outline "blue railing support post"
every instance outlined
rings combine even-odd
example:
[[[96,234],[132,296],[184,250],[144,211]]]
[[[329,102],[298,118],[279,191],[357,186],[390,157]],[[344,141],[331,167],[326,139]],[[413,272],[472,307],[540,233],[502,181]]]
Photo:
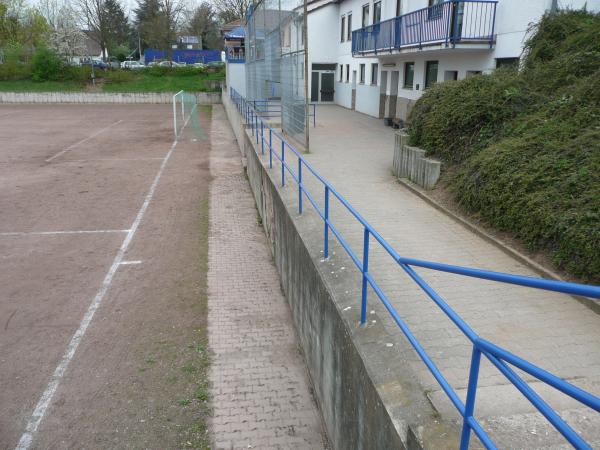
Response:
[[[473,416],[474,410],[477,387],[481,356],[481,351],[474,344],[472,355],[469,377],[467,395],[465,409],[465,413],[463,419],[463,425],[461,437],[460,448],[462,450],[468,450],[471,432],[471,428],[468,423],[468,419]]]
[[[264,123],[262,119],[261,122],[261,154],[264,155]]]
[[[361,317],[360,322],[363,326],[366,322],[367,298],[368,283],[367,279],[368,267],[369,245],[370,235],[369,230],[366,226],[364,229],[363,253],[362,272],[362,286],[361,309]]]
[[[255,109],[255,125],[256,131],[255,135],[256,139],[256,144],[258,144],[259,140],[258,125],[259,115],[258,117],[258,113]]]
[[[272,145],[272,128],[269,127],[269,167],[271,170],[273,166],[272,163],[272,154],[273,150]]]
[[[285,141],[282,140],[281,145],[281,186],[284,187],[285,185]]]
[[[329,217],[329,187],[325,184],[324,199],[324,257],[326,260],[329,256],[329,223],[328,225]]]
[[[302,161],[299,157],[298,160],[298,211],[300,215],[301,215],[303,211],[302,204],[302,192],[303,188],[302,183]]]

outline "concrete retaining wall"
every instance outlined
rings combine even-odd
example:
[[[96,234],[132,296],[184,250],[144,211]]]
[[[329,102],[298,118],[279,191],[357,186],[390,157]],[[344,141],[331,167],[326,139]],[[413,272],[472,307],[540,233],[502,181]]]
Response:
[[[63,103],[74,104],[107,103],[124,104],[135,103],[158,104],[168,104],[172,102],[173,93],[98,93],[76,92],[0,92],[0,103]],[[210,104],[221,103],[220,92],[195,92],[199,104]]]
[[[441,162],[436,160],[430,159],[425,157],[425,151],[421,149],[407,145],[408,136],[398,131],[395,136],[395,143],[393,165],[393,173],[400,178],[406,178],[418,185],[426,189],[432,189],[440,177]]]
[[[247,159],[247,175],[265,231],[272,248],[275,263],[281,278],[281,285],[289,304],[330,442],[334,449],[395,449],[448,448],[447,441],[456,442],[456,428],[440,421],[419,385],[404,356],[411,351],[398,334],[391,336],[383,325],[383,320],[372,320],[366,328],[359,325],[359,298],[349,269],[333,276],[329,266],[330,262],[350,268],[352,263],[340,250],[328,261],[322,261],[322,223],[316,214],[307,207],[302,216],[297,215],[297,187],[291,182],[284,188],[279,188],[280,170],[268,170],[268,163],[260,159],[231,101],[224,94],[223,103],[237,136],[244,135],[239,142]],[[332,239],[332,248],[335,253],[336,244]]]

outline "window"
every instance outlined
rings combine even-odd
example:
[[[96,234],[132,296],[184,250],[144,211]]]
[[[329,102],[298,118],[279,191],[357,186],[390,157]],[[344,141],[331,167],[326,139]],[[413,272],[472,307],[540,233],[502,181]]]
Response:
[[[339,82],[342,82],[343,80],[343,78],[344,66],[340,64],[339,67]]]
[[[373,15],[373,24],[379,23],[381,20],[381,1],[377,1],[372,5],[374,6]]]
[[[346,64],[346,83],[348,83],[350,78],[350,68],[349,64]]]
[[[362,26],[363,28],[369,25],[369,4],[367,4],[362,7]]]
[[[372,63],[371,66],[371,85],[377,85],[378,81],[378,64],[376,63]]]
[[[519,64],[519,57],[515,57],[511,58],[497,58],[496,61],[496,68],[507,67],[518,68]]]
[[[428,11],[428,15],[427,19],[430,20],[434,20],[439,19],[442,17],[443,11],[443,6],[438,6],[436,5],[440,5],[446,0],[429,0],[428,5],[430,8]]]
[[[345,25],[345,16],[342,16],[341,19],[341,28],[340,41],[343,42],[345,41],[345,32],[346,34]]]
[[[360,70],[359,81],[362,84],[366,83],[365,82],[365,64],[360,64],[359,69]]]
[[[396,0],[396,16],[400,16],[401,14],[401,5],[402,1],[400,0]]]
[[[404,77],[403,88],[406,89],[413,89],[414,77],[414,62],[406,62],[404,66]]]
[[[457,80],[458,78],[458,71],[445,71],[444,74],[444,81],[448,81]]]
[[[352,39],[352,15],[350,12],[347,16],[347,41],[349,41],[349,43]]]
[[[426,63],[425,80],[425,84],[424,88],[427,89],[432,85],[437,82],[438,74],[438,61],[427,61]]]

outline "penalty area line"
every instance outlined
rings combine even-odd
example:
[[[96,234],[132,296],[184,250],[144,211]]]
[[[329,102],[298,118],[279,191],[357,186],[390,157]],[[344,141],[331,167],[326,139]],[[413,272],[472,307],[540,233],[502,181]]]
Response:
[[[68,346],[38,402],[17,445],[15,450],[27,450],[31,446],[35,434],[69,365],[84,335],[112,282],[116,271],[123,261],[124,256],[139,226],[150,203],[163,172],[178,142],[178,137],[176,137],[164,159],[139,211],[132,225],[122,243],[103,281],[102,285],[84,315]],[[183,130],[188,122],[188,118],[181,129]]]
[[[56,158],[64,154],[70,150],[83,143],[97,136],[103,132],[120,123],[124,120],[119,120],[101,129],[89,136],[69,146],[61,151],[50,157],[45,160],[45,162],[50,162]]]

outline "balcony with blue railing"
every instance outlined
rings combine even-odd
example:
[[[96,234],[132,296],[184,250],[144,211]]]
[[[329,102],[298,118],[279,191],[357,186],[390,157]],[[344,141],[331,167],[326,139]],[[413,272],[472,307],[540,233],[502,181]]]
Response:
[[[245,48],[242,46],[226,46],[225,49],[226,61],[229,63],[241,63],[241,64],[245,63]]]
[[[392,53],[401,51],[405,49],[421,49],[426,46],[440,48],[472,47],[492,48],[495,43],[495,27],[497,0],[453,0],[418,10],[356,30],[352,32],[352,56],[370,55],[387,52]]]

